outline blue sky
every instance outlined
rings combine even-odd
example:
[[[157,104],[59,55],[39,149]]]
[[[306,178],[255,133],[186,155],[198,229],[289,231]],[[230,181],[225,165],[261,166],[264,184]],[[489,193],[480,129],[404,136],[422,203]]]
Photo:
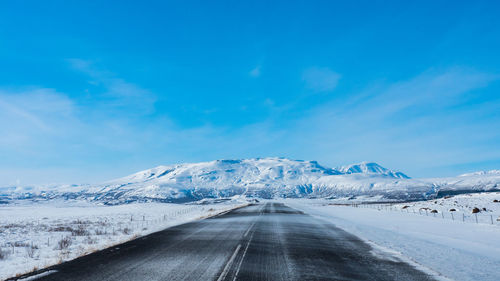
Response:
[[[327,1],[148,1],[141,4],[131,1],[8,1],[0,10],[0,184],[14,184],[99,182],[162,164],[205,161],[214,159],[277,156],[318,161],[330,167],[363,161],[375,161],[386,167],[400,170],[414,177],[449,176],[471,171],[500,168],[500,5],[495,1]]]

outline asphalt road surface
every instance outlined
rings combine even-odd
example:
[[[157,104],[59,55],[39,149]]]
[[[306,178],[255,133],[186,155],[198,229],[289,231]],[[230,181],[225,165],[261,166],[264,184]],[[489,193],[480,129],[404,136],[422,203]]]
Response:
[[[178,226],[56,266],[36,280],[90,280],[95,281],[118,280],[203,280],[346,280],[433,280],[430,276],[399,260],[374,254],[371,247],[356,237],[330,224],[279,203],[264,203],[250,206],[232,211],[223,215]]]

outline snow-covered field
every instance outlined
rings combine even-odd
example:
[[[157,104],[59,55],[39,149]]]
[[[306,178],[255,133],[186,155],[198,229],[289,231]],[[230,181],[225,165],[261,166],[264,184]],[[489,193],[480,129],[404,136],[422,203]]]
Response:
[[[384,198],[377,196],[372,197],[360,196],[355,199],[343,198],[332,199],[327,201],[327,204],[336,205],[351,205],[358,208],[369,208],[386,211],[400,212],[411,215],[417,215],[449,220],[471,223],[500,225],[500,192],[489,192],[485,193],[473,193],[450,196],[442,198],[430,200],[400,203],[376,203],[383,202]]]
[[[403,259],[408,258],[413,262],[440,274],[445,277],[457,280],[500,280],[500,224],[495,220],[493,226],[490,221],[490,215],[498,217],[500,213],[500,204],[492,201],[500,199],[500,193],[484,193],[482,194],[460,195],[445,199],[393,205],[371,205],[367,207],[358,207],[335,205],[330,205],[331,201],[325,200],[288,199],[284,202],[291,206],[328,221],[356,235],[389,251],[398,253]],[[427,215],[422,211],[418,215],[419,208],[427,208],[441,212],[453,208],[457,209],[459,219],[442,219],[442,213],[433,214],[428,211]],[[471,211],[475,207],[488,209],[479,213],[486,220],[476,223]],[[461,212],[470,216],[463,223]]]
[[[492,192],[490,193],[483,193],[465,194],[449,197],[426,201],[422,201],[407,203],[395,204],[390,206],[391,210],[415,214],[430,216],[442,219],[452,220],[456,220],[468,223],[493,224],[500,226],[500,192]],[[373,204],[372,208],[378,208],[379,206]]]
[[[113,206],[102,206],[76,201],[72,202],[64,201],[45,203],[0,206],[0,280],[69,260],[102,249],[172,226],[205,217],[214,215],[237,207],[246,205],[247,201],[243,199],[235,199],[212,204],[176,204],[154,203],[133,204]]]
[[[286,204],[333,223],[383,249],[398,253],[400,257],[449,278],[460,280],[498,280],[500,275],[500,220],[500,192],[490,192],[458,195],[439,199],[407,203],[347,205],[338,204],[354,201],[347,198],[334,200],[320,199],[282,199]],[[217,202],[210,201],[194,204],[140,203],[111,206],[104,206],[77,200],[51,200],[43,202],[20,201],[0,207],[0,280],[81,256],[144,235],[175,225],[222,212],[248,203],[244,197],[236,197],[231,200]],[[363,201],[380,200],[384,198],[369,197],[357,199]],[[473,214],[475,207],[480,212]]]

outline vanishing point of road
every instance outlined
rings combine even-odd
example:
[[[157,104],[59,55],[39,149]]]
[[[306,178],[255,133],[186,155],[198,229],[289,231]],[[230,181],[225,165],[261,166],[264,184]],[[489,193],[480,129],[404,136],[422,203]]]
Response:
[[[261,203],[242,208],[214,217],[177,226],[101,251],[52,267],[46,275],[42,274],[37,280],[79,280],[100,281],[115,280],[119,281],[156,280],[273,280],[433,280],[430,276],[399,260],[375,254],[370,246],[355,236],[330,224],[279,203]]]

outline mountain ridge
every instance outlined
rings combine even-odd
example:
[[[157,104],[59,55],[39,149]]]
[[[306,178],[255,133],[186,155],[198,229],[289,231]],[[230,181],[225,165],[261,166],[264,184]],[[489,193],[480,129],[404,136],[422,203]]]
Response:
[[[363,161],[364,162],[339,167],[335,169],[345,174],[364,173],[371,173],[384,175],[395,178],[401,178],[410,179],[410,177],[400,171],[390,170],[381,166],[375,162],[371,162]]]
[[[0,188],[0,199],[9,200],[17,199],[48,200],[60,198],[100,202],[104,204],[117,204],[154,201],[165,202],[184,202],[195,201],[207,198],[225,198],[237,195],[259,198],[293,197],[318,198],[330,198],[368,196],[377,196],[386,200],[420,200],[438,196],[439,192],[474,191],[494,190],[500,188],[500,174],[494,173],[474,174],[450,178],[412,179],[400,171],[387,169],[373,162],[365,162],[334,168],[329,168],[321,165],[316,161],[294,160],[283,158],[272,157],[230,160],[217,160],[205,162],[177,164],[156,167],[138,172],[121,178],[94,185],[70,185],[47,187],[17,188],[12,189]]]

